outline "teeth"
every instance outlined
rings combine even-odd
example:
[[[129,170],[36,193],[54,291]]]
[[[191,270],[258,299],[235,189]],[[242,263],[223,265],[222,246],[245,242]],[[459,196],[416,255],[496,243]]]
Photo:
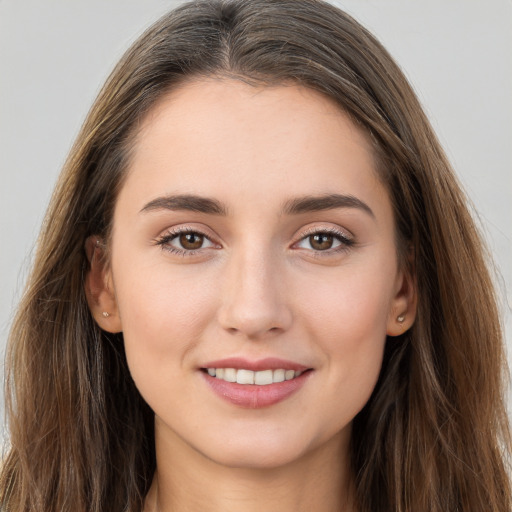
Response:
[[[224,374],[223,378],[225,381],[232,382],[236,382],[237,378],[237,372],[235,369],[231,368],[227,368],[225,369],[224,370]]]
[[[241,369],[236,372],[237,373],[236,378],[236,382],[240,384],[254,384],[255,377],[255,373],[252,371]]]
[[[285,379],[285,370],[281,369],[276,369],[278,370],[274,370],[273,375],[273,381],[276,382],[283,382]]]
[[[263,371],[259,371],[254,373],[255,384],[260,385],[265,385],[272,384],[273,382],[273,371],[271,370],[267,370]]]
[[[253,371],[244,369],[222,368],[208,368],[207,371],[210,376],[229,382],[235,382],[241,384],[269,385],[269,384],[282,382],[286,380],[290,380],[299,376],[303,373],[299,371],[279,369],[273,370]]]

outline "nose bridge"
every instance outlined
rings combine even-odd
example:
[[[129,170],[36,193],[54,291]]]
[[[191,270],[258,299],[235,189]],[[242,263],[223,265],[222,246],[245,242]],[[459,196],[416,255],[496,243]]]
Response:
[[[256,248],[250,243],[233,251],[230,258],[223,288],[222,306],[219,315],[220,322],[224,329],[251,337],[258,337],[267,333],[287,329],[291,320],[291,313],[287,305],[283,285],[282,266],[269,247],[260,245]]]

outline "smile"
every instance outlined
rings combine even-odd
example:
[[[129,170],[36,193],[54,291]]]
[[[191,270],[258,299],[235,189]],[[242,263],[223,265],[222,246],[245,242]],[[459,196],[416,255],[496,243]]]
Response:
[[[300,371],[280,369],[270,369],[258,371],[254,371],[246,369],[224,368],[207,368],[206,371],[210,376],[227,382],[248,385],[255,385],[264,386],[291,380],[300,376],[304,372]]]

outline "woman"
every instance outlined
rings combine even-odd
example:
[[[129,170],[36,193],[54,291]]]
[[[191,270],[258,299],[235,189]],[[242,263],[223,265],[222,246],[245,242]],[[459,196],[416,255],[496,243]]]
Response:
[[[382,46],[364,29],[340,10],[315,0],[254,0],[243,2],[192,2],[161,18],[125,55],[101,92],[68,159],[47,216],[33,271],[10,337],[8,403],[12,447],[3,467],[1,504],[7,510],[185,510],[452,511],[511,510],[506,461],[510,436],[503,401],[503,346],[495,300],[481,244],[461,192],[442,151],[408,83]]]

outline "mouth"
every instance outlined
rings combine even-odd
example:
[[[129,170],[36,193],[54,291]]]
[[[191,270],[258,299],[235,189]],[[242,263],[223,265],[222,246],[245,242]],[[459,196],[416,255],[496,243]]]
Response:
[[[310,369],[302,371],[281,368],[275,369],[269,369],[257,371],[246,369],[227,368],[219,367],[220,368],[211,367],[201,369],[211,377],[222,380],[226,382],[235,383],[245,385],[250,385],[265,386],[292,380],[299,377],[306,371],[310,371]]]
[[[270,406],[283,401],[300,390],[307,382],[314,369],[292,362],[280,359],[270,358],[258,361],[252,361],[240,358],[231,358],[209,362],[200,368],[206,382],[212,391],[225,401],[239,407],[255,409]]]

